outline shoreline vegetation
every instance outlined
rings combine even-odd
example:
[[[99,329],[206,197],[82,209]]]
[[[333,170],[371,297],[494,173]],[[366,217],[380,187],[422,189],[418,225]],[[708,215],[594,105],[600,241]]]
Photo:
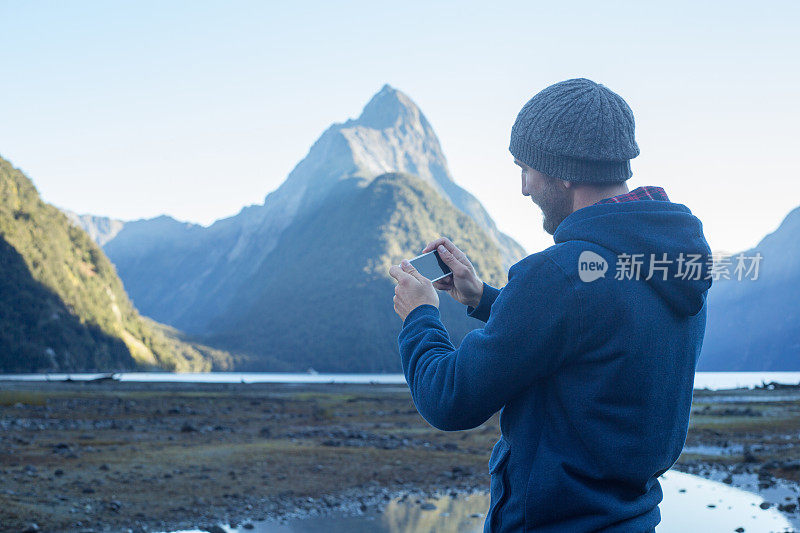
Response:
[[[4,381],[0,380],[0,531],[166,531],[184,529],[214,530],[217,524],[243,525],[253,521],[340,512],[358,513],[379,508],[396,496],[422,497],[436,493],[465,493],[489,489],[488,457],[499,434],[498,414],[473,431],[441,432],[428,425],[417,412],[405,385],[186,383],[148,383],[105,380],[82,382],[40,382]],[[776,485],[789,486],[795,498],[768,503],[797,521],[800,486],[800,386],[773,385],[754,389],[695,390],[687,447],[673,468],[751,490],[768,490]]]

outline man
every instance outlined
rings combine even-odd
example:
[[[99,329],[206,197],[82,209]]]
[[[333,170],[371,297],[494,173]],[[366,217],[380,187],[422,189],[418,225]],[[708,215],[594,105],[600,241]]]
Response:
[[[522,171],[522,192],[543,210],[545,231],[553,235],[555,244],[512,265],[502,291],[480,280],[466,255],[444,236],[428,244],[422,252],[437,249],[454,274],[432,284],[405,261],[389,270],[396,280],[394,308],[404,321],[398,340],[405,375],[418,411],[431,425],[446,431],[476,428],[499,410],[501,435],[489,458],[491,500],[484,531],[652,531],[660,521],[661,488],[657,478],[675,463],[686,440],[695,368],[705,329],[707,292],[711,285],[710,252],[699,221],[684,204],[671,202],[661,187],[641,187],[629,192],[625,182],[631,176],[630,159],[638,155],[632,111],[621,97],[602,85],[583,78],[558,82],[535,95],[521,110],[511,131],[510,151]],[[467,306],[467,314],[487,323],[469,333],[455,349],[439,317],[437,289],[446,291]]]

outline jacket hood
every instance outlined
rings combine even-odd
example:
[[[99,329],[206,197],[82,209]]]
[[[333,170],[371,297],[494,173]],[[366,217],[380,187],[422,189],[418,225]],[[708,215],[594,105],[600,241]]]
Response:
[[[685,205],[667,201],[649,200],[628,202],[596,204],[579,209],[567,216],[559,225],[553,235],[556,244],[575,240],[592,242],[609,250],[618,256],[628,254],[641,264],[639,278],[650,284],[658,295],[680,316],[694,316],[701,310],[712,282],[709,275],[711,268],[711,250],[704,236],[701,222]],[[654,268],[649,280],[650,268],[651,260]]]

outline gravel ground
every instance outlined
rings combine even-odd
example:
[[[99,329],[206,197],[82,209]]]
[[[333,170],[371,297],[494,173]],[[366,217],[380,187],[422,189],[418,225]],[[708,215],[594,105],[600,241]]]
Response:
[[[443,433],[429,426],[417,413],[405,386],[367,385],[216,384],[108,382],[0,382],[0,531],[159,531],[196,528],[213,530],[213,524],[244,524],[251,520],[276,519],[335,511],[358,512],[379,507],[395,496],[432,494],[443,489],[456,493],[487,489],[489,482],[486,462],[499,433],[497,414],[476,430]],[[696,392],[687,447],[675,468],[753,490],[753,484],[766,491],[778,484],[796,492],[800,478],[800,388]],[[771,503],[789,516],[797,517],[797,500]]]

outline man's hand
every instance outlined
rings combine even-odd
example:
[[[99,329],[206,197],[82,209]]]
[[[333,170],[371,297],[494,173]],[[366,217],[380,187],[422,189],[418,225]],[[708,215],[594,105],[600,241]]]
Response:
[[[407,260],[403,260],[400,265],[393,265],[388,272],[399,283],[395,286],[394,309],[403,321],[414,308],[424,304],[429,304],[438,307],[439,303],[438,295],[430,280],[421,275]]]
[[[468,306],[477,307],[480,302],[483,291],[483,282],[477,275],[473,266],[465,254],[446,237],[440,237],[427,245],[420,253],[425,253],[437,249],[440,257],[451,270],[452,274],[433,283],[434,288],[446,291],[457,301]]]

